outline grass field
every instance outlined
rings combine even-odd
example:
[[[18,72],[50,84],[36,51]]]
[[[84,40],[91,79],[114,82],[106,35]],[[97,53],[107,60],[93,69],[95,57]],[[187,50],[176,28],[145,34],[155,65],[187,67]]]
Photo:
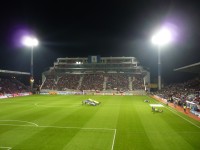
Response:
[[[35,96],[19,97],[1,100],[0,101],[0,149],[6,150],[160,150],[200,150],[200,123],[171,108],[166,106],[162,107],[164,113],[153,113],[151,110],[150,104],[155,104],[159,102],[147,96],[59,96],[33,95]],[[86,99],[89,97],[101,102],[101,105],[97,106],[88,106],[82,105],[82,100]],[[150,100],[150,103],[144,103],[145,98],[146,99]]]

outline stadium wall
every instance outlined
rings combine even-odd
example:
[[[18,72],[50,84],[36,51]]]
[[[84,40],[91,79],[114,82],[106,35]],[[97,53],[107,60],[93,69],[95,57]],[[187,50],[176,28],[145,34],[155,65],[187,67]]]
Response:
[[[146,95],[146,91],[142,90],[139,90],[127,92],[123,92],[109,91],[103,91],[99,92],[98,90],[98,92],[92,91],[86,90],[88,91],[71,91],[73,90],[69,91],[64,91],[48,90],[42,90],[40,93],[40,94],[45,95]]]
[[[11,94],[5,94],[0,96],[0,99],[4,99],[13,97],[24,96],[28,96],[32,94],[33,93],[27,92],[23,93]]]

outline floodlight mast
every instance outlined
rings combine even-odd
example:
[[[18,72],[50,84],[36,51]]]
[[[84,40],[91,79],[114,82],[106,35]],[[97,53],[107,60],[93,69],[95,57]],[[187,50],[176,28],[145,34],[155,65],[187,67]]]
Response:
[[[171,34],[170,30],[167,29],[167,28],[163,28],[155,34],[152,38],[152,43],[156,45],[157,45],[158,53],[158,90],[161,90],[161,84],[162,86],[161,79],[161,47],[166,44],[170,42],[171,40]]]
[[[158,47],[158,90],[161,90],[162,86],[161,81],[161,49],[159,44]]]
[[[30,71],[31,75],[30,79],[30,83],[31,91],[33,91],[34,78],[33,69],[33,53],[34,47],[38,45],[39,43],[37,39],[33,37],[27,37],[29,36],[25,37],[24,37],[22,42],[23,42],[24,45],[30,47],[31,47],[31,56]]]

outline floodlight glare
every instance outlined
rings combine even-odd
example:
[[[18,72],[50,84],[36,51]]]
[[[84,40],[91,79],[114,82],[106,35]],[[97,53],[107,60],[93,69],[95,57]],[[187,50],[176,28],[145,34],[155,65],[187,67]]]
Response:
[[[30,47],[34,46],[37,46],[39,43],[37,39],[35,38],[29,37],[27,36],[22,39],[22,43],[26,46],[32,46]]]
[[[161,55],[160,57],[161,53],[161,47],[166,44],[170,42],[172,40],[172,36],[171,32],[168,28],[164,27],[162,28],[160,29],[162,30],[160,30],[153,36],[151,40],[152,40],[152,43],[158,46],[158,90],[161,90]]]
[[[155,34],[152,38],[152,43],[158,45],[164,45],[170,42],[171,40],[172,39],[170,30],[166,28],[162,28],[160,31]]]
[[[31,77],[30,82],[31,91],[33,91],[34,78],[33,71],[33,53],[34,47],[38,45],[39,44],[38,40],[34,37],[28,36],[24,36],[22,39],[22,44],[26,46],[31,47],[31,62],[30,66],[31,70],[30,68]]]

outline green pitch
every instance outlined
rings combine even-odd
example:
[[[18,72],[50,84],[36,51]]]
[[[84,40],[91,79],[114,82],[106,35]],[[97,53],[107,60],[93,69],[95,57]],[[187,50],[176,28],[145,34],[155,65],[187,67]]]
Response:
[[[37,95],[33,96],[21,97],[0,100],[0,149],[6,150],[161,150],[200,150],[200,145],[199,141],[200,137],[200,122],[194,120],[166,106],[159,108],[163,110],[163,113],[156,112],[152,112],[150,104],[157,104],[158,102],[151,98],[146,96],[56,96],[54,95],[50,96]],[[91,98],[101,102],[100,106],[94,106],[82,105],[82,101],[88,98]],[[144,103],[145,98],[146,99],[150,100],[150,103]]]

